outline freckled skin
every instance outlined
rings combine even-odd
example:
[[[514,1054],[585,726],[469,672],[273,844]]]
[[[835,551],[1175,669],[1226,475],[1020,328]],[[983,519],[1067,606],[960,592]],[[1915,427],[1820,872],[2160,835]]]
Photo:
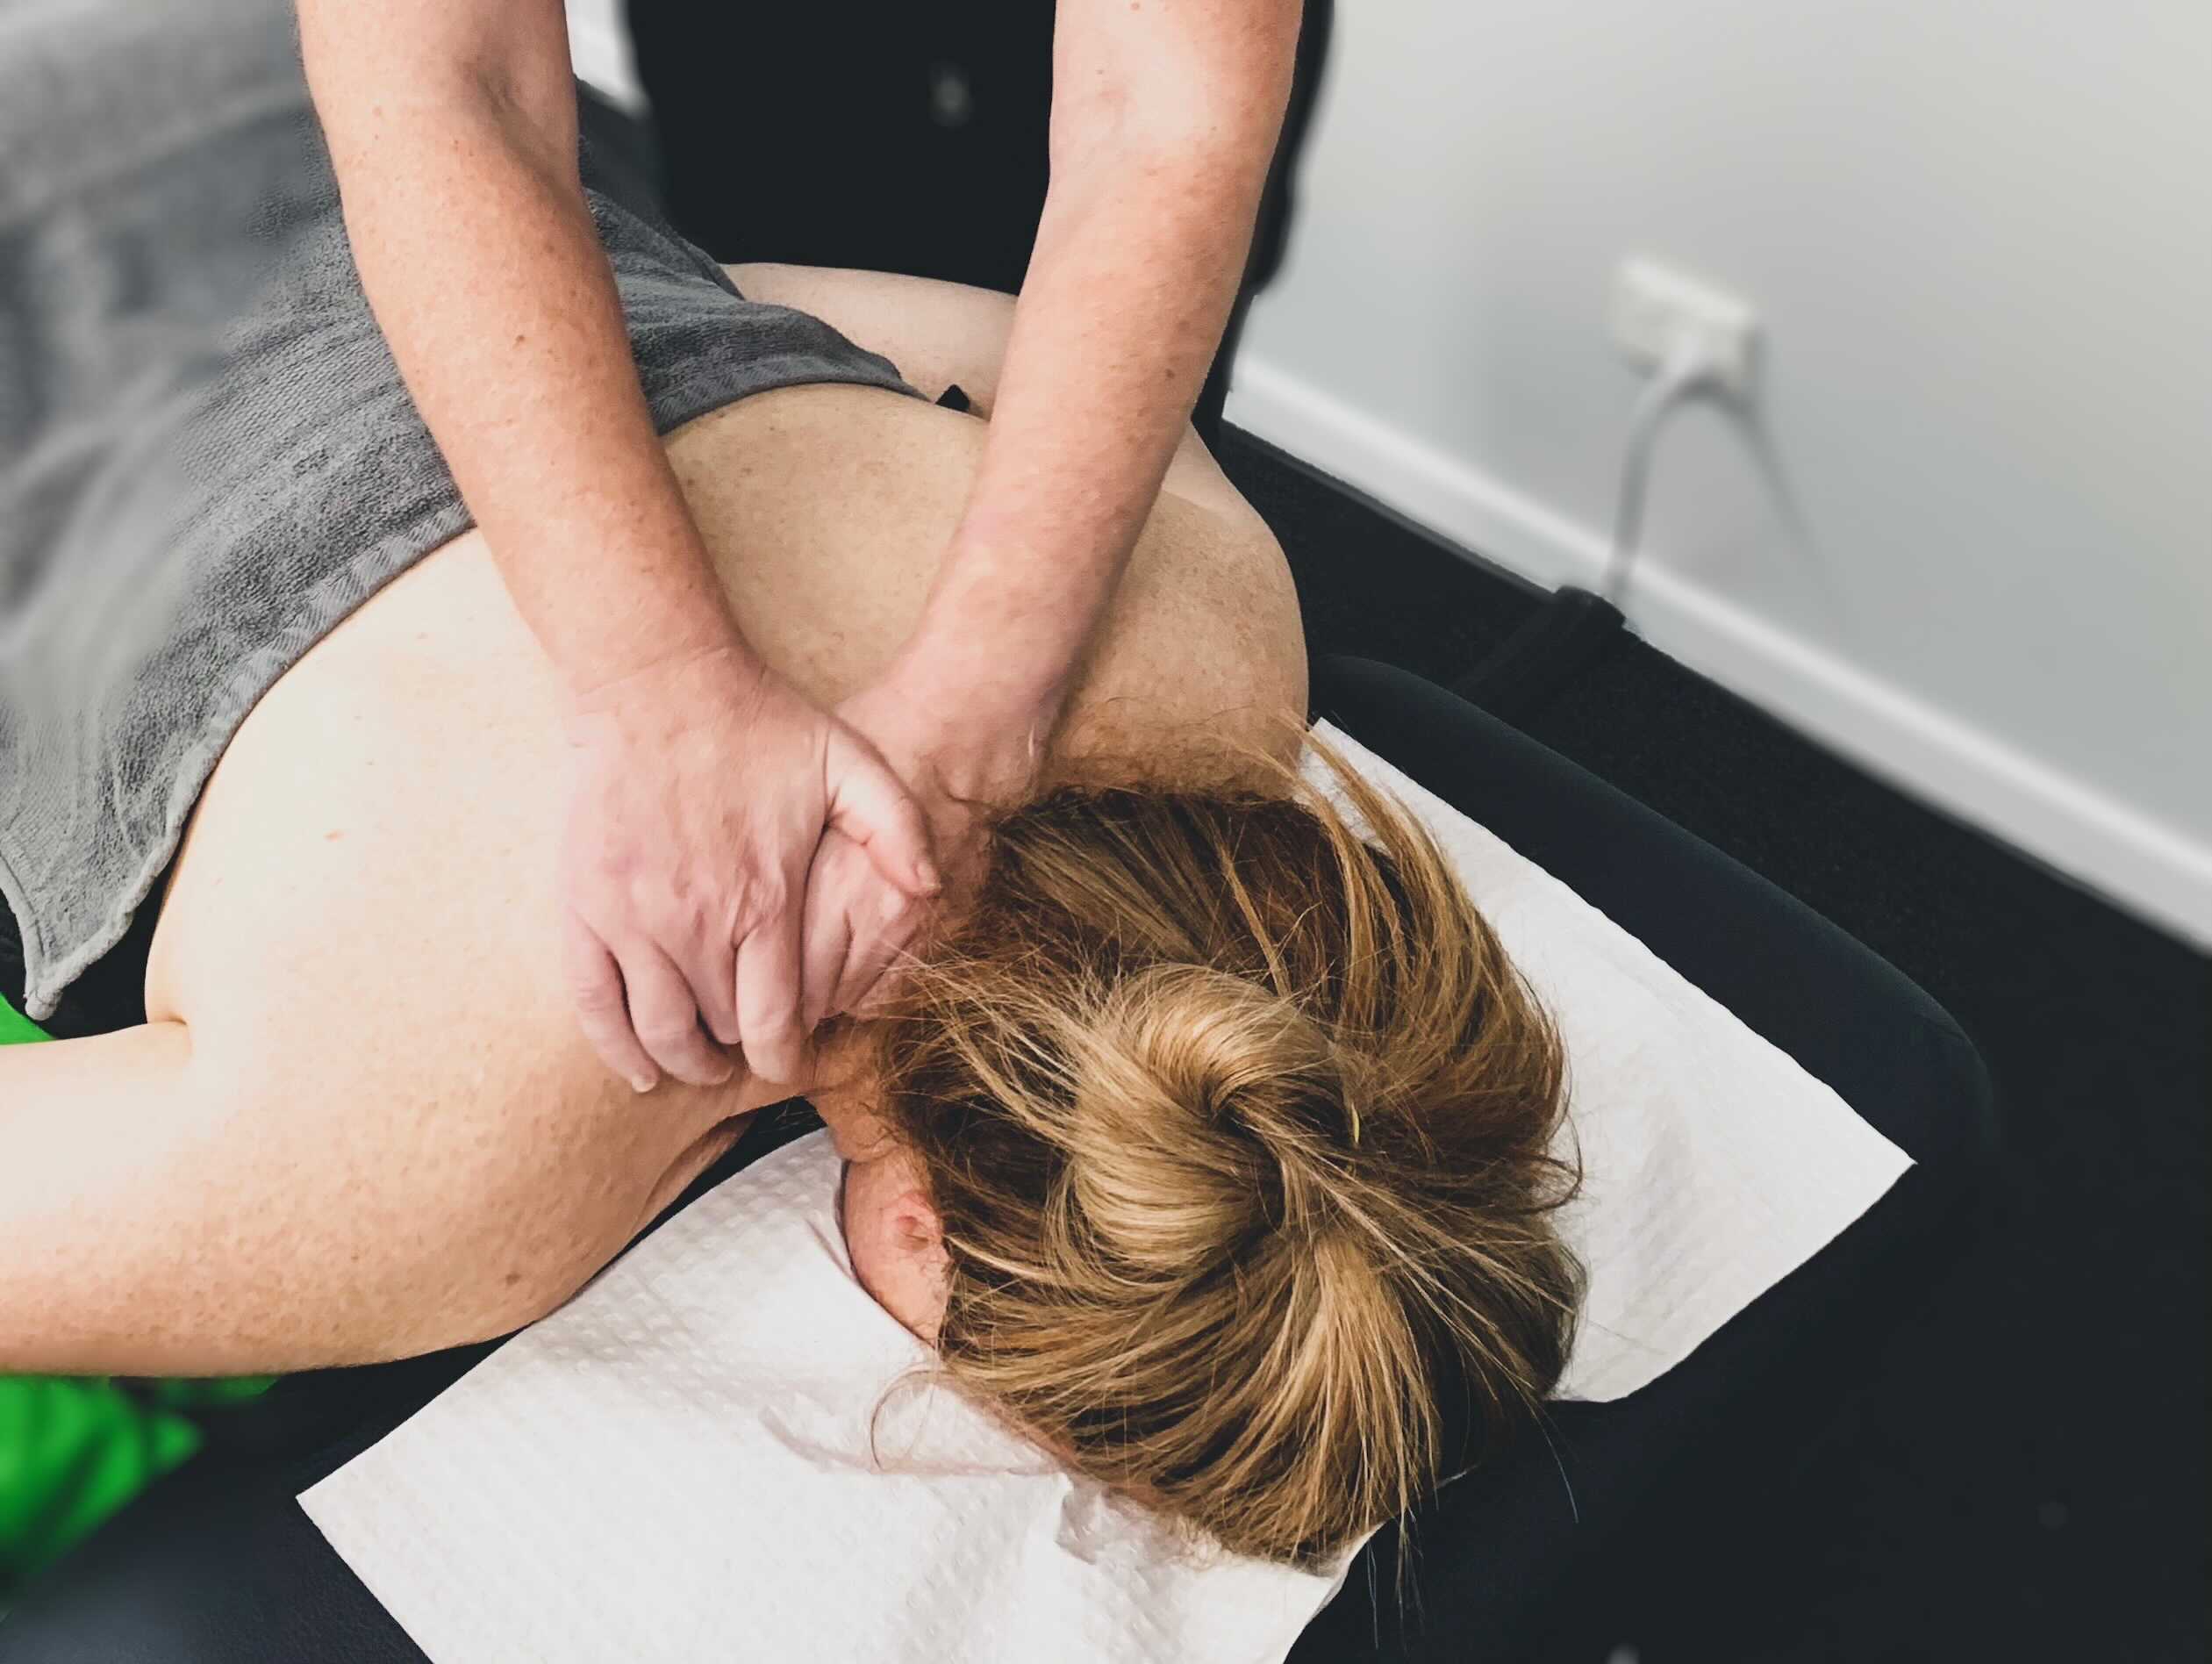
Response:
[[[712,1092],[669,1086],[642,1099],[604,1071],[580,1036],[562,979],[554,879],[566,764],[553,673],[513,608],[481,537],[470,533],[424,559],[319,644],[263,699],[226,754],[196,811],[154,942],[147,1027],[100,1039],[0,1051],[0,1369],[168,1374],[285,1369],[396,1356],[505,1331],[563,1301],[731,1143],[745,1113],[792,1092],[746,1074]],[[668,451],[748,636],[774,667],[825,704],[866,682],[912,626],[964,500],[985,432],[975,420],[875,390],[809,386],[749,398],[672,434]],[[1186,441],[1092,652],[1054,753],[1140,755],[1164,772],[1214,771],[1200,754],[1223,740],[1275,745],[1305,707],[1305,667],[1294,596],[1278,547],[1192,439]],[[891,358],[928,393],[956,379],[988,411],[1007,317],[1001,299],[908,281],[753,268],[740,277],[749,294],[806,306]]]

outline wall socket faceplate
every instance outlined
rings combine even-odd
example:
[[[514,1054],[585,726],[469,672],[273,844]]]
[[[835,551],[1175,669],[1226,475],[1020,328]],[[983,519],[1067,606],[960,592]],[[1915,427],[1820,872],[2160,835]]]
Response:
[[[1748,303],[1646,257],[1626,260],[1616,273],[1610,304],[1609,332],[1614,346],[1630,363],[1650,374],[1666,363],[1686,338],[1700,340],[1713,360],[1714,379],[1737,399],[1749,396],[1758,334],[1756,314]]]

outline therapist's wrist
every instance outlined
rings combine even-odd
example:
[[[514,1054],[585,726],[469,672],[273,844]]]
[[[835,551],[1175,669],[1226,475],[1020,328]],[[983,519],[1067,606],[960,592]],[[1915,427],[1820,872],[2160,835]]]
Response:
[[[620,531],[582,526],[559,528],[533,541],[534,524],[507,529],[506,544],[525,553],[501,560],[502,574],[548,656],[569,704],[581,709],[619,702],[662,681],[703,679],[715,673],[726,681],[759,682],[766,672],[737,624],[707,549],[678,496],[665,514],[655,502],[637,506],[638,525]]]
[[[1003,728],[1040,726],[1048,730],[1056,723],[1074,686],[1095,609],[1085,597],[1020,598],[1007,594],[1007,587],[987,583],[941,590],[932,597],[922,618],[881,678],[927,692]]]
[[[771,676],[766,665],[734,629],[719,640],[712,636],[641,659],[591,685],[571,689],[567,712],[572,738],[595,729],[612,715],[661,709],[680,717],[717,715],[745,721],[768,700]]]
[[[888,761],[917,792],[973,804],[1009,803],[1025,797],[1042,769],[1063,701],[995,676],[979,673],[965,660],[933,657],[909,646],[875,680],[847,699],[839,711],[883,750]]]
[[[976,752],[1028,755],[1040,750],[1059,721],[1073,684],[1069,667],[1059,656],[1020,651],[1020,645],[981,620],[969,631],[948,642],[917,634],[875,682],[877,688],[892,689],[922,715],[920,720],[953,737],[967,736],[957,748]]]

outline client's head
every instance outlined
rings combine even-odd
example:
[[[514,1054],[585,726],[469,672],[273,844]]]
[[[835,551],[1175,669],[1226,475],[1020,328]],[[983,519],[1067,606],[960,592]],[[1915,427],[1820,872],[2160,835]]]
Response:
[[[1468,1458],[1530,1416],[1562,1371],[1578,1282],[1551,1218],[1575,1178],[1550,1151],[1563,1111],[1563,1063],[1554,1031],[1423,828],[1342,766],[1336,771],[1368,837],[1285,771],[1278,793],[1063,789],[1000,821],[979,893],[905,976],[863,1043],[870,1107],[889,1130],[885,1153],[849,1169],[846,1201],[850,1252],[870,1291],[934,1345],[952,1380],[1082,1471],[1242,1552],[1286,1560],[1324,1557],[1416,1503],[1447,1460]],[[1447,1424],[1469,1426],[1472,1445],[1445,1451]]]

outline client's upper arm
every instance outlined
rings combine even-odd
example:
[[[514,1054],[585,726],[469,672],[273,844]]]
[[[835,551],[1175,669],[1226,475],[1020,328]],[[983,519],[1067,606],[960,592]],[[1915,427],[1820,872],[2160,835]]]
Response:
[[[365,1046],[310,1034],[252,1058],[195,1046],[185,1025],[168,1022],[90,1040],[11,1049],[0,1058],[0,1372],[217,1374],[340,1365],[401,1356],[502,1333],[551,1309],[604,1264],[647,1222],[697,1134],[636,1104],[603,1104],[596,1084],[513,1072],[495,1056],[455,1046],[439,1069],[377,1067]]]

